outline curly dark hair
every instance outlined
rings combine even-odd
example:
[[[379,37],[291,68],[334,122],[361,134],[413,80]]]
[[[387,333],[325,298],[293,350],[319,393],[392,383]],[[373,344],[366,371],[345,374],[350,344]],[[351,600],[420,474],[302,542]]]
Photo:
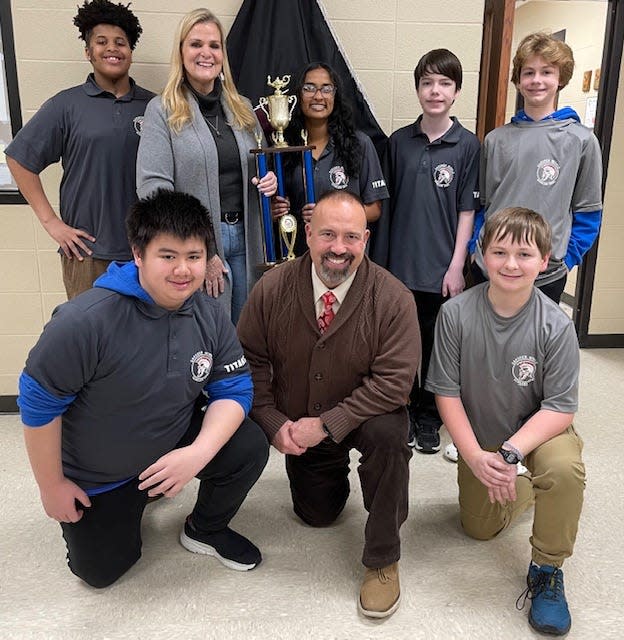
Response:
[[[121,3],[115,4],[109,0],[85,0],[82,6],[77,6],[78,12],[73,21],[74,25],[80,30],[80,37],[88,45],[93,28],[100,24],[107,24],[120,27],[125,33],[133,51],[140,37],[142,30],[138,19],[129,8],[131,4],[125,5]]]
[[[324,69],[329,75],[332,83],[336,89],[334,96],[334,108],[328,119],[328,126],[329,134],[332,139],[337,155],[343,163],[346,174],[351,177],[359,176],[361,164],[361,144],[356,136],[356,132],[351,105],[344,93],[341,79],[332,67],[322,62],[311,62],[298,73],[292,92],[297,96],[298,101],[293,113],[291,121],[285,132],[285,137],[289,145],[297,146],[302,144],[301,135],[301,130],[306,128],[304,116],[301,111],[302,88],[305,83],[305,78],[307,73],[316,69]],[[284,154],[288,157],[296,154]]]

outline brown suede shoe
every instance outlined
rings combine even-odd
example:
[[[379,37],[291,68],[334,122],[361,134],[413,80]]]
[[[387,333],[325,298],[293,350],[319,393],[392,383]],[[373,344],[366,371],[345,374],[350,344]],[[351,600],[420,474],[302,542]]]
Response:
[[[400,602],[400,590],[398,561],[386,567],[377,569],[367,568],[360,592],[358,607],[359,611],[367,617],[380,618],[390,616],[398,609]]]

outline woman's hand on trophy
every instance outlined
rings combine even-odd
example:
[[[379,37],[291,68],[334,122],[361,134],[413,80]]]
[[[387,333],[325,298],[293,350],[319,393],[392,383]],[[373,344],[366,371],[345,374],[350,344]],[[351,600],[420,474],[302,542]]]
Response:
[[[228,269],[227,269],[218,255],[216,255],[208,261],[206,268],[205,286],[207,294],[215,298],[216,298],[224,292],[224,274],[228,273]]]
[[[273,219],[276,220],[289,213],[290,211],[290,202],[288,198],[276,195],[271,198],[271,210]]]
[[[312,213],[315,207],[315,203],[308,203],[302,208],[301,212],[304,223],[309,223],[311,219],[312,215]]]
[[[266,175],[259,179],[255,176],[252,180],[252,183],[257,187],[261,194],[267,197],[272,197],[277,191],[278,181],[277,183],[277,178],[274,172],[269,171]]]

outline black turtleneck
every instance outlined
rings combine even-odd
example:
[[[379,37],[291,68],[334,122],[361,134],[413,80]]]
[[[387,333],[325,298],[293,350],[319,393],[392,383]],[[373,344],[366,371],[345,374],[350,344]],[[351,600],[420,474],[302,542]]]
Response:
[[[205,95],[198,92],[189,83],[185,84],[197,101],[200,110],[214,139],[217,148],[218,160],[220,206],[222,212],[242,212],[244,208],[243,202],[242,173],[240,156],[238,146],[231,127],[227,122],[221,103],[222,86],[220,81],[217,77],[213,90]]]

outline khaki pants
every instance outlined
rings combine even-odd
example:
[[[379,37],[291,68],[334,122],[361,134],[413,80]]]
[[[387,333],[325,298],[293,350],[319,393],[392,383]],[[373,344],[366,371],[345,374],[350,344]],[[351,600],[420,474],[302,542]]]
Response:
[[[63,281],[69,301],[81,293],[90,289],[96,279],[106,271],[111,261],[88,257],[86,257],[81,261],[74,257],[70,260],[66,256],[61,255]]]
[[[506,528],[523,512],[534,503],[535,507],[532,535],[530,541],[532,548],[532,560],[538,564],[546,564],[558,567],[572,554],[582,507],[585,484],[585,468],[581,458],[582,441],[571,425],[566,431],[539,446],[526,457],[524,463],[531,475],[518,476],[516,483],[517,501],[504,505],[490,503],[486,487],[475,477],[466,463],[460,458],[458,462],[458,475],[460,514],[462,527],[469,536],[481,540],[487,540],[493,538]]]

